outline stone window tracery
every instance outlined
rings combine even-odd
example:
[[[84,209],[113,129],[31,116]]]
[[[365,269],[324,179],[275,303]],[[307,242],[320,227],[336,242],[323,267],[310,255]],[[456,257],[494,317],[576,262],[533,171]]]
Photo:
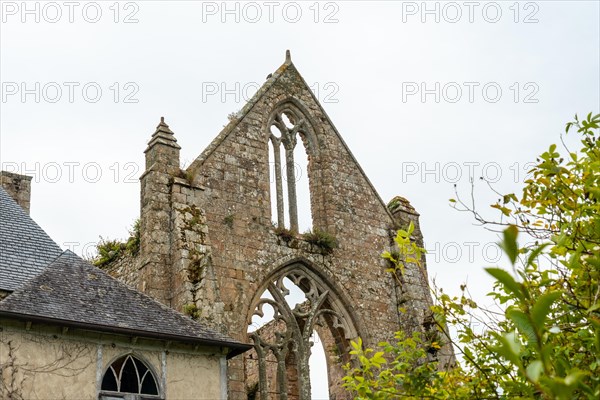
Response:
[[[345,353],[348,341],[358,336],[350,316],[341,301],[319,277],[301,264],[296,264],[283,269],[277,276],[269,281],[265,290],[254,303],[253,315],[263,319],[263,325],[259,326],[254,323],[248,333],[254,344],[254,351],[249,357],[247,366],[255,370],[258,383],[256,395],[257,399],[266,400],[274,395],[281,400],[289,399],[310,400],[311,392],[309,360],[314,340],[314,332],[318,329],[328,330],[334,338],[340,353]],[[296,287],[303,293],[302,298],[290,299],[290,295]],[[268,323],[264,323],[265,314],[269,314]]]
[[[277,110],[270,119],[269,130],[269,139],[272,157],[271,179],[272,183],[271,198],[273,205],[272,216],[279,228],[287,228],[298,233],[299,227],[299,200],[305,200],[308,204],[300,204],[302,213],[307,215],[302,215],[311,221],[309,225],[312,225],[312,219],[310,215],[310,196],[308,192],[308,184],[303,185],[307,180],[308,169],[306,151],[302,152],[298,151],[307,148],[307,133],[309,126],[307,119],[293,106],[284,106]],[[309,199],[299,199],[299,185],[306,186],[306,194]]]

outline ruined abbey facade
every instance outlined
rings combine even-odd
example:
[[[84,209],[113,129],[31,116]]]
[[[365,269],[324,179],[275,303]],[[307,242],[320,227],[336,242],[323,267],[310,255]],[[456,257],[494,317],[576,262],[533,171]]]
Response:
[[[349,341],[361,337],[368,347],[393,338],[394,331],[430,329],[429,310],[431,303],[425,266],[409,265],[400,282],[392,278],[380,253],[392,249],[396,229],[413,221],[417,227],[413,239],[422,244],[417,213],[404,198],[398,197],[388,204],[383,201],[360,167],[333,124],[292,62],[288,52],[284,64],[271,75],[256,94],[188,168],[181,170],[177,137],[162,119],[145,150],[146,166],[141,179],[140,252],[135,256],[124,256],[106,267],[110,274],[167,305],[198,319],[237,340],[254,345],[254,349],[228,362],[228,390],[230,399],[310,399],[309,361],[313,330],[318,333],[326,353],[330,398],[349,398],[341,386],[342,365],[348,362]],[[307,163],[313,236],[298,232],[298,201],[292,168],[296,146],[302,146]],[[251,329],[252,316],[270,314],[272,321],[258,329]],[[304,292],[305,298],[293,306],[288,300],[292,284]]]

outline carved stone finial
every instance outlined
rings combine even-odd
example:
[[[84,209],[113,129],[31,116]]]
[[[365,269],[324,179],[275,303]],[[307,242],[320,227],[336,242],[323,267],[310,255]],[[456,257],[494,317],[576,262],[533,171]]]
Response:
[[[286,56],[285,63],[287,64],[291,64],[292,62],[291,58],[291,54],[290,50],[286,50]]]
[[[165,122],[163,117],[161,117],[160,122],[157,126],[155,131],[153,134],[146,150],[146,152],[153,146],[158,143],[164,144],[175,148],[180,149],[179,145],[177,145],[177,141],[169,127]]]
[[[157,130],[162,130],[168,133],[172,133],[170,130],[168,125],[166,124],[163,116],[161,116],[160,121],[160,122],[157,127]]]

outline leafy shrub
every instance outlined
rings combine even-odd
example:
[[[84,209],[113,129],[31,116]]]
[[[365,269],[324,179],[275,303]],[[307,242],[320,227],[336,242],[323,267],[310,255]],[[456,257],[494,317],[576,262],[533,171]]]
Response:
[[[140,245],[140,225],[141,223],[139,217],[134,223],[131,230],[129,232],[130,236],[126,243],[125,247],[129,254],[134,256],[139,253]]]
[[[122,251],[126,248],[125,244],[117,240],[113,240],[105,239],[101,237],[100,242],[96,245],[97,253],[97,257],[93,260],[93,264],[98,267],[102,267],[105,266],[113,261],[118,258]]]
[[[512,193],[503,196],[492,207],[498,210],[504,220],[488,222],[477,212],[458,198],[450,200],[458,210],[471,212],[480,223],[503,227],[500,245],[510,261],[510,269],[485,268],[495,280],[494,289],[486,296],[502,308],[500,312],[479,307],[469,296],[465,285],[461,285],[462,296],[451,297],[440,289],[434,292],[436,303],[432,308],[440,336],[454,345],[455,351],[462,356],[462,366],[442,372],[437,361],[427,362],[426,353],[438,343],[434,336],[421,342],[421,334],[408,339],[400,331],[395,344],[381,343],[381,352],[363,348],[361,340],[352,343],[355,367],[347,366],[348,374],[344,379],[344,386],[359,399],[550,399],[561,400],[580,399],[597,400],[600,396],[600,114],[593,116],[591,112],[585,119],[568,122],[566,131],[577,128],[583,146],[578,153],[565,149],[568,154],[562,157],[554,144],[536,160],[520,196]],[[399,232],[396,241],[402,254],[416,254],[406,232]],[[384,257],[395,265],[395,269],[403,270],[403,258],[387,252]],[[522,232],[537,240],[534,245],[521,247],[517,238]],[[456,337],[449,337],[445,325],[453,325],[457,332]],[[488,328],[484,333],[476,333],[479,322]]]
[[[131,256],[135,256],[139,253],[140,245],[140,219],[137,219],[129,232],[130,236],[126,242],[122,242],[118,240],[105,239],[100,236],[100,242],[96,245],[97,255],[90,260],[89,261],[94,265],[101,268],[105,267],[124,254],[130,254]]]

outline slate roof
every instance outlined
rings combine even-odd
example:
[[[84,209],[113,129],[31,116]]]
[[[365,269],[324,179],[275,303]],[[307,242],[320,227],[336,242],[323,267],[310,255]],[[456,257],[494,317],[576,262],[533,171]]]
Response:
[[[0,303],[0,316],[18,317],[22,319],[43,322],[58,323],[83,329],[177,341],[230,347],[234,351],[230,356],[241,353],[251,347],[208,328],[124,284],[83,260],[70,251],[66,251],[41,273],[23,285]]]
[[[29,216],[12,198],[4,189],[0,186],[0,290],[13,291],[23,284],[29,279],[41,272],[42,270],[62,253],[61,249]]]
[[[0,317],[14,318],[27,321],[39,322],[96,331],[175,341],[227,347],[231,350],[228,357],[239,354],[251,347],[207,327],[158,302],[150,297],[127,286],[69,251],[63,251],[0,186],[0,290],[12,292],[0,304]]]

